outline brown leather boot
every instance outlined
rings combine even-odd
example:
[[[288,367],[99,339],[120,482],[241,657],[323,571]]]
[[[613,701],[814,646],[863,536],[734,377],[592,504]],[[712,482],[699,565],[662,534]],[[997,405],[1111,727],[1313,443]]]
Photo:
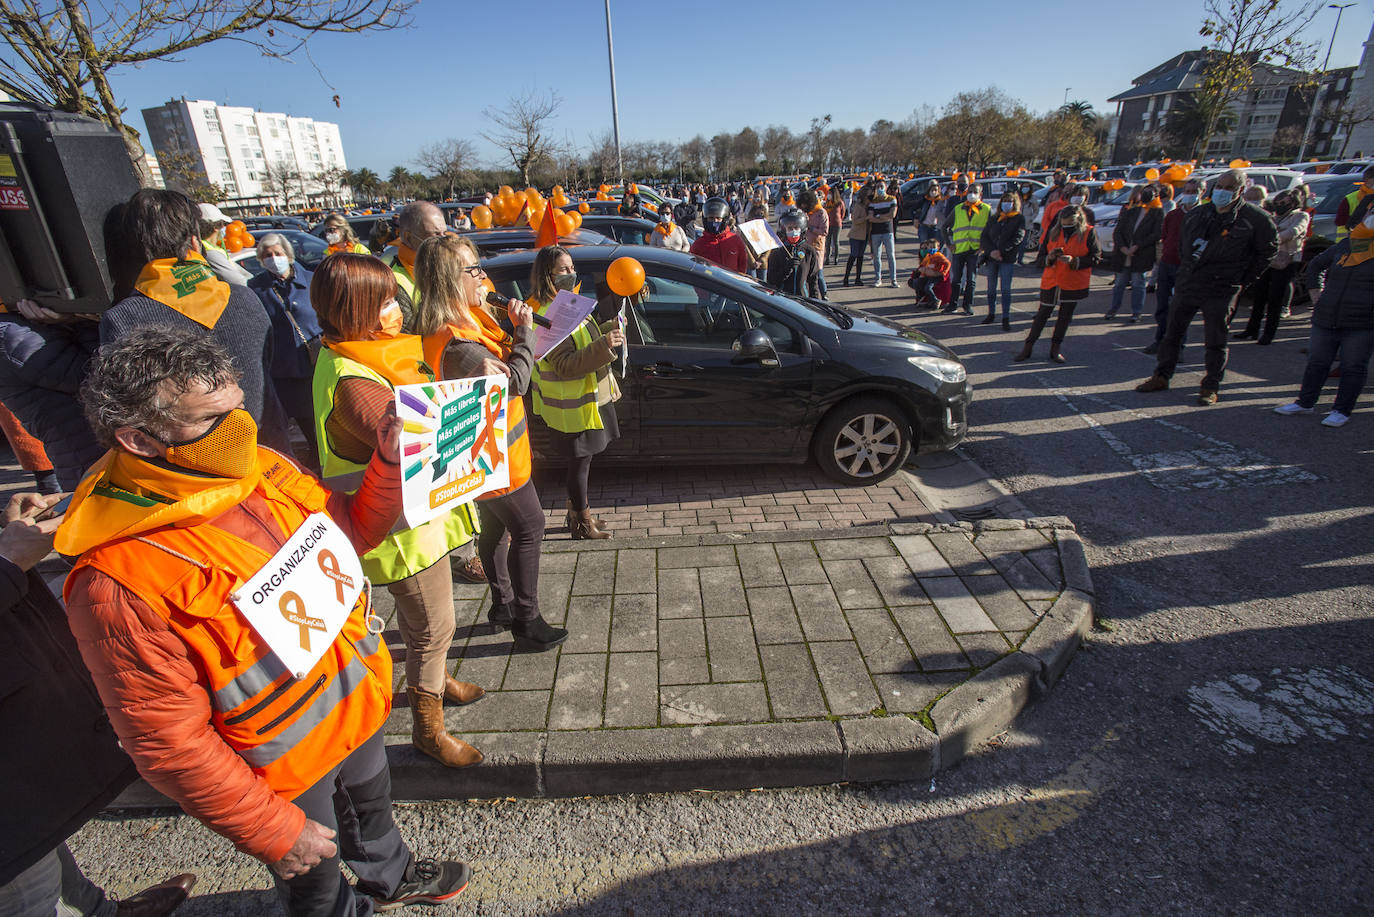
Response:
[[[448,767],[457,768],[476,764],[483,760],[481,752],[467,743],[448,734],[444,725],[442,699],[435,695],[408,687],[408,695],[412,713],[412,742],[417,749],[429,755]]]
[[[483,688],[475,684],[458,680],[446,675],[444,689],[444,700],[449,703],[460,705],[470,704],[486,696]]]
[[[610,531],[601,530],[588,507],[576,513],[569,511],[569,531],[573,540],[587,539],[592,540],[607,539],[611,537]]]
[[[1014,362],[1023,362],[1031,357],[1033,348],[1033,342],[1027,341],[1023,346],[1020,352],[1013,357]]]

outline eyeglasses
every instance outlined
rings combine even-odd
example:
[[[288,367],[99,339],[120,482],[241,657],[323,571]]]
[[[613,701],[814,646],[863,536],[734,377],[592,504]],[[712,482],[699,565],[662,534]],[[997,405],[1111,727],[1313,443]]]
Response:
[[[485,275],[485,269],[480,265],[474,265],[470,266],[467,266],[462,269],[467,274],[475,279]]]

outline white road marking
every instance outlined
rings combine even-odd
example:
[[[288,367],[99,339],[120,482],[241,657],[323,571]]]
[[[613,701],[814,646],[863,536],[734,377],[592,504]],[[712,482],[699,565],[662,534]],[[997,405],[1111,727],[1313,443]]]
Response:
[[[1036,380],[1074,413],[1115,452],[1154,486],[1167,491],[1218,490],[1230,488],[1312,483],[1321,479],[1298,465],[1282,464],[1254,450],[1243,448],[1163,418],[1153,417],[1088,393],[1058,388],[1036,375]],[[1070,399],[1069,395],[1084,400],[1097,402],[1110,411],[1122,413],[1134,419],[1156,424],[1200,443],[1198,448],[1150,453],[1137,452],[1090,413]]]
[[[1374,683],[1347,666],[1328,668],[1272,670],[1262,679],[1249,674],[1240,674],[1188,688],[1189,708],[1209,729],[1224,737],[1221,746],[1228,754],[1255,753],[1257,741],[1289,746],[1310,735],[1330,742],[1349,735],[1368,736],[1370,720],[1374,715]]]

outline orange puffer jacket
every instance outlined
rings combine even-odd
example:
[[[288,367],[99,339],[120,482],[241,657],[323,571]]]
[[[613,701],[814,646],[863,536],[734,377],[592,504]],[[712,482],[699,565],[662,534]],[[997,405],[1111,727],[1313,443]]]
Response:
[[[75,569],[66,588],[70,624],[122,745],[146,780],[243,852],[271,864],[288,852],[306,822],[303,811],[272,789],[214,729],[208,679],[187,643],[178,637],[166,619],[105,572],[88,566]],[[400,478],[395,467],[374,456],[355,495],[330,494],[325,510],[363,554],[381,541],[394,524],[400,508]],[[207,523],[273,554],[291,533],[282,531],[259,488]]]

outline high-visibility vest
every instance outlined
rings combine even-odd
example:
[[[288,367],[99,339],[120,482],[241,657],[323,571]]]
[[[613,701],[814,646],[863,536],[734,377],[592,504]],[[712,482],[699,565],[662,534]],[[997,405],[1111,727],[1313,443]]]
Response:
[[[340,243],[336,246],[332,245],[327,249],[327,254],[342,253],[371,254],[370,248],[360,242],[355,242],[350,244]]]
[[[531,474],[531,451],[528,439],[527,423],[523,397],[509,391],[506,402],[507,460],[510,471],[510,487],[489,493],[477,498],[478,502],[510,493],[527,483]],[[479,328],[450,324],[446,326],[453,338],[478,342],[500,361],[508,358],[514,340],[481,308],[471,310],[472,319],[478,323]],[[425,339],[425,351],[427,362],[442,374],[443,349],[448,344],[439,334]]]
[[[548,426],[557,431],[572,434],[595,429],[604,429],[597,403],[598,380],[596,371],[575,377],[562,377],[548,360],[539,360],[534,367],[532,399],[534,413],[543,419]],[[590,346],[594,341],[588,320],[583,321],[571,334],[574,349],[581,350]],[[541,315],[546,312],[548,305],[531,299],[530,304]]]
[[[1057,288],[1064,290],[1077,291],[1087,289],[1091,281],[1092,269],[1090,265],[1072,270],[1066,262],[1057,260],[1054,264],[1047,266],[1042,274],[1040,285],[1041,290]],[[1083,259],[1090,253],[1086,240],[1086,234],[1095,230],[1090,226],[1083,232],[1077,232],[1066,239],[1061,230],[1056,229],[1046,245],[1047,253],[1061,248],[1064,253],[1074,258]]]
[[[391,251],[383,254],[380,259],[391,268],[399,289],[408,296],[413,306],[419,306],[420,296],[415,282],[395,251]]]
[[[197,668],[206,677],[213,728],[276,793],[290,800],[309,788],[377,732],[391,711],[392,656],[378,634],[370,634],[365,621],[371,611],[369,590],[364,589],[338,636],[304,678],[295,679],[228,597],[272,558],[273,551],[254,545],[207,522],[186,526],[174,525],[108,543],[84,552],[73,570],[90,567],[110,576],[166,621],[172,632],[189,647]],[[330,491],[272,450],[259,447],[259,465],[264,471],[255,493],[267,502],[283,544],[313,512],[325,512]]]
[[[1369,192],[1363,192],[1358,188],[1345,197],[1345,201],[1347,205],[1347,222],[1345,226],[1336,226],[1337,241],[1349,233],[1349,226],[1359,202]]]
[[[974,251],[979,248],[981,234],[989,219],[991,208],[981,202],[971,219],[966,204],[959,204],[956,209],[951,240],[953,244],[955,253]]]
[[[453,550],[468,543],[478,529],[476,513],[465,503],[451,512],[411,529],[401,517],[380,544],[361,557],[364,573],[374,583],[393,583],[426,569],[445,557]],[[341,457],[333,449],[326,428],[326,421],[335,408],[335,396],[340,380],[349,377],[361,377],[394,389],[394,385],[384,376],[366,365],[345,357],[324,346],[318,355],[312,385],[316,432],[323,478],[333,489],[351,493],[360,485],[366,466]],[[423,359],[422,338],[406,335],[413,338],[417,365]],[[413,382],[433,382],[435,377],[417,371]]]

